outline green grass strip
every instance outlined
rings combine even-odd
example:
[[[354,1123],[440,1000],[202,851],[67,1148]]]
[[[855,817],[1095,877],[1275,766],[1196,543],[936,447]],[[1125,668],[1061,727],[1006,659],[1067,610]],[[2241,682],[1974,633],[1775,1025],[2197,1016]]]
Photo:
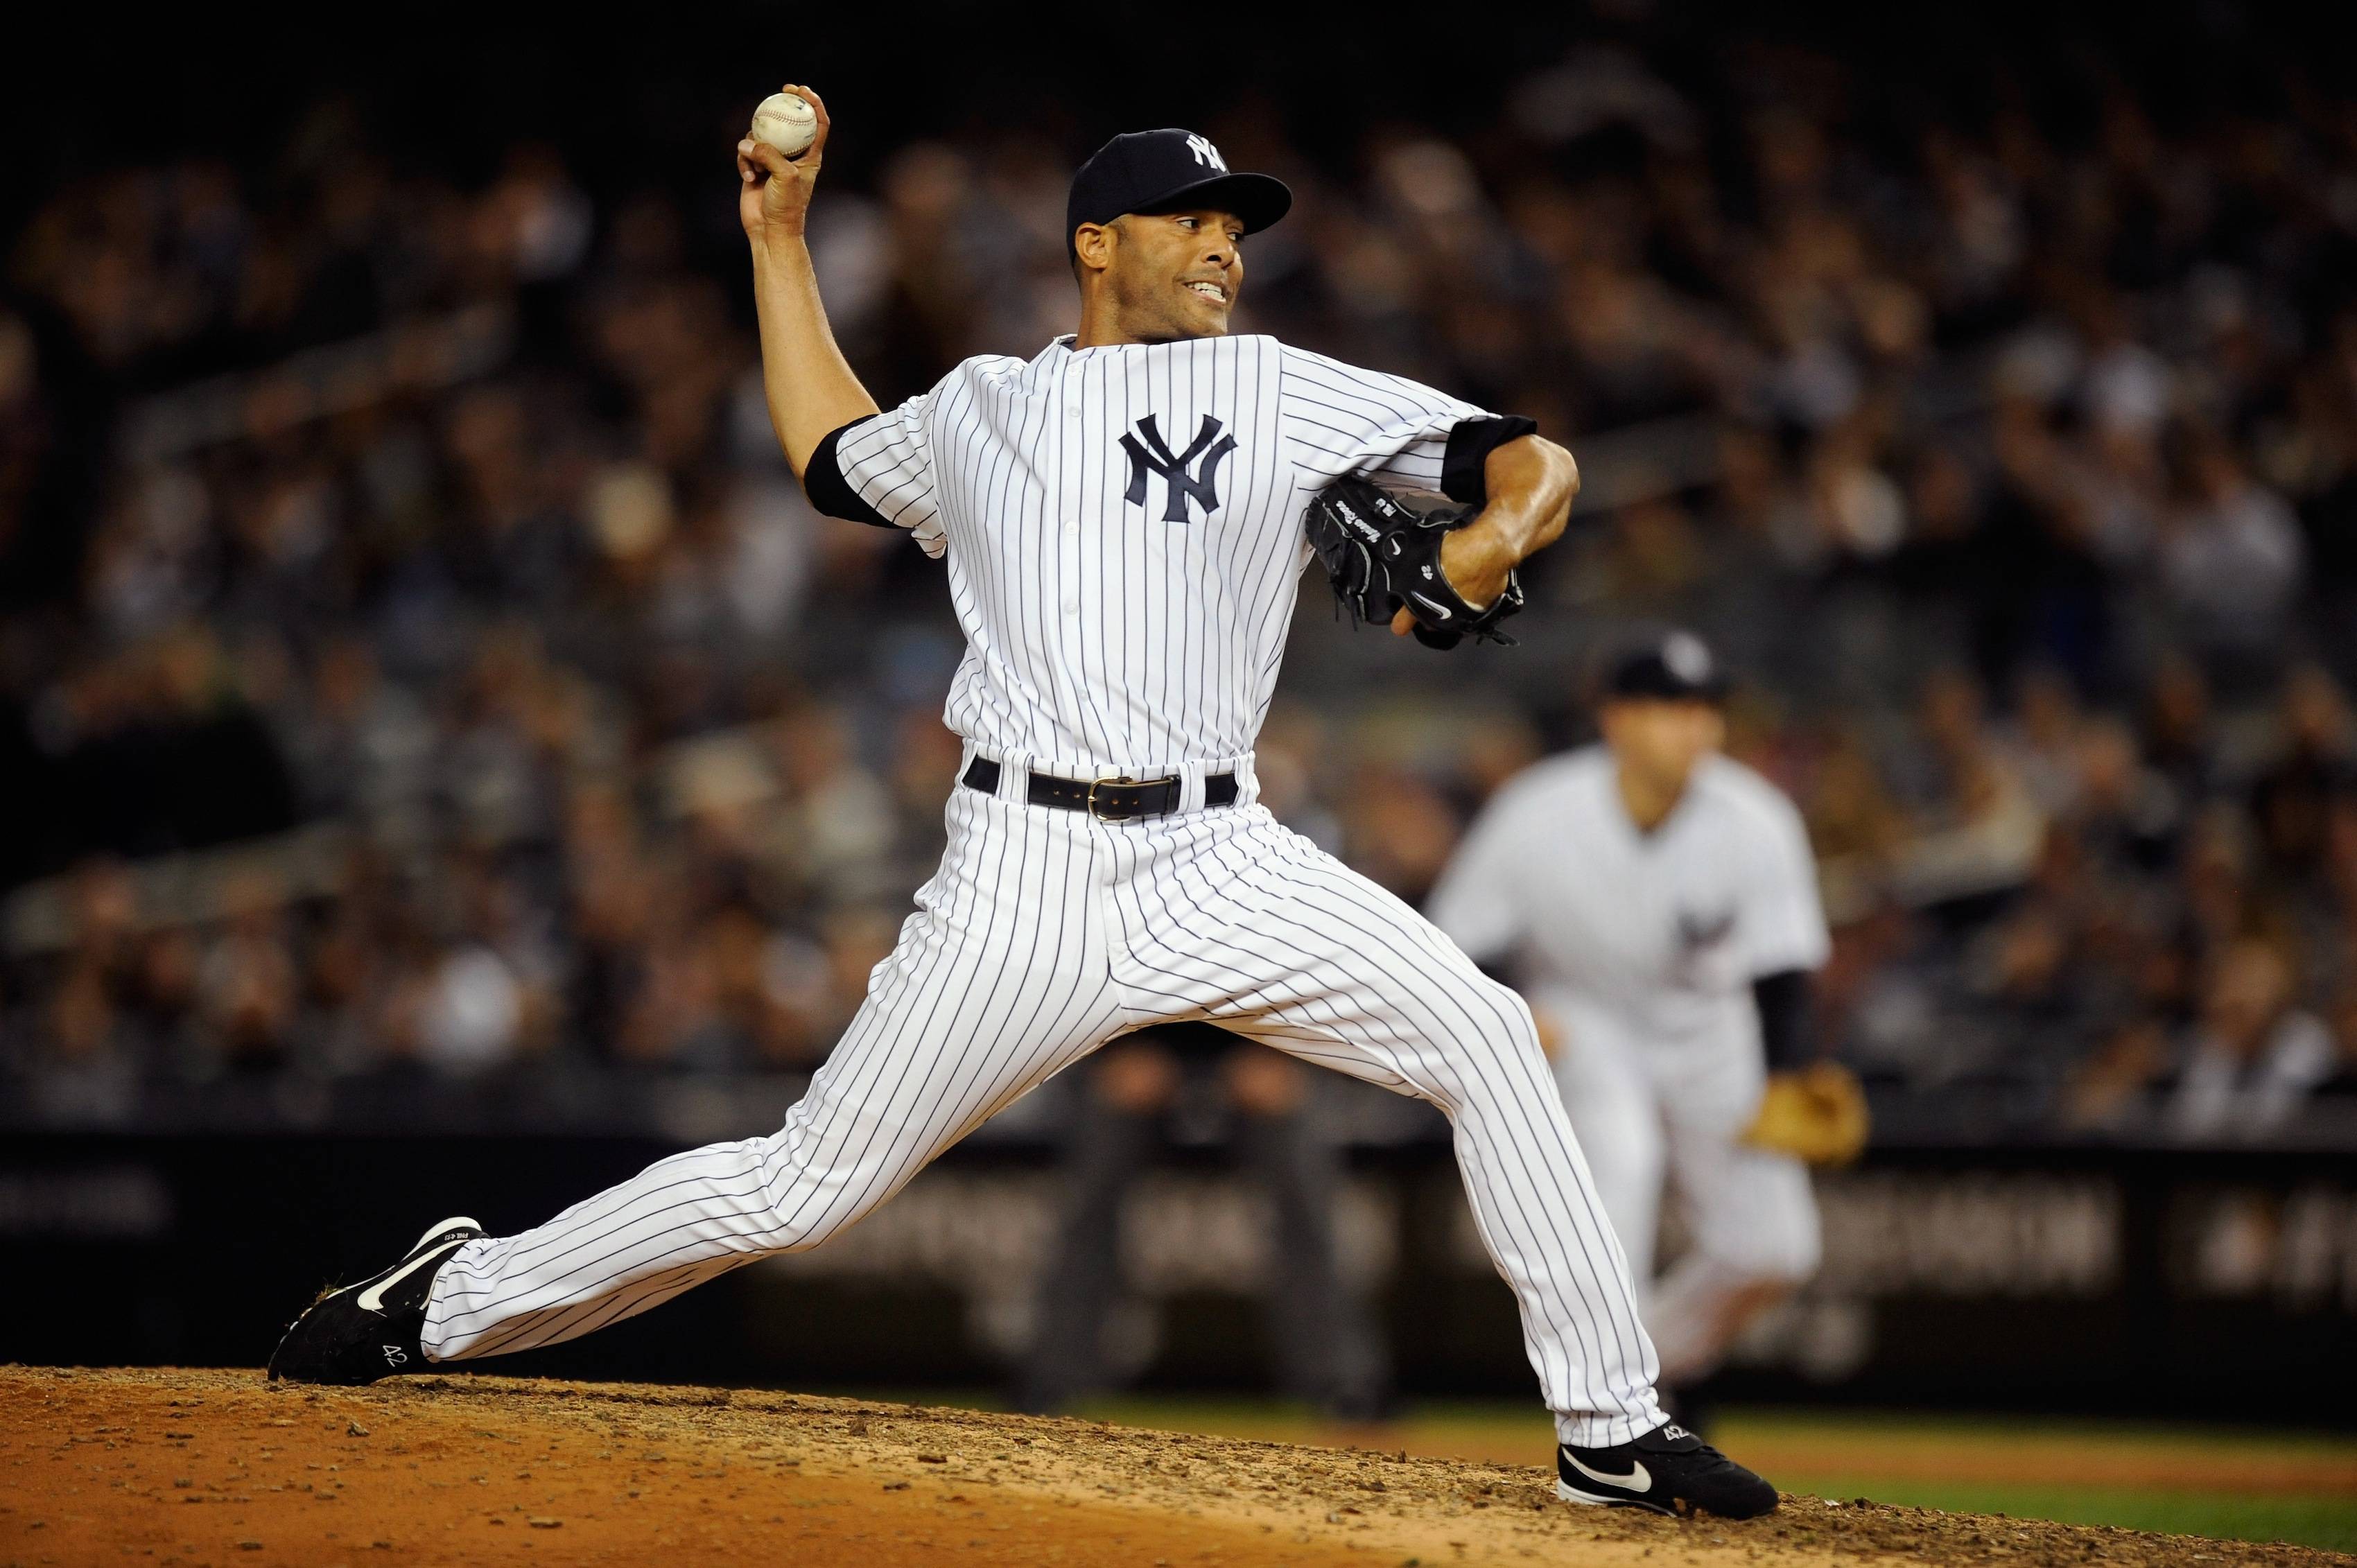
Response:
[[[1960,1484],[1879,1479],[1867,1475],[1779,1474],[1770,1477],[1784,1491],[1846,1499],[1862,1496],[1878,1502],[1971,1512],[2260,1542],[2285,1541],[2343,1552],[2357,1552],[2357,1498],[2253,1497],[2234,1494],[1975,1483]]]

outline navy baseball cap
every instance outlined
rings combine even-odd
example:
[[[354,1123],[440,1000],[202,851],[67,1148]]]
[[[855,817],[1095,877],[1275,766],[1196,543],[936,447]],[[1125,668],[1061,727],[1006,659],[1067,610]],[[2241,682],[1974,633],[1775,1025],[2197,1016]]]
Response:
[[[1189,209],[1210,209],[1236,214],[1249,233],[1268,228],[1286,216],[1293,198],[1288,187],[1272,176],[1232,172],[1216,146],[1205,136],[1178,127],[1116,134],[1090,157],[1075,174],[1069,192],[1066,226],[1068,253],[1073,250],[1072,233],[1082,223],[1104,224],[1125,214],[1147,214]]]
[[[1724,671],[1703,639],[1689,631],[1674,630],[1624,650],[1613,661],[1605,682],[1604,700],[1717,701],[1725,696],[1727,685]]]

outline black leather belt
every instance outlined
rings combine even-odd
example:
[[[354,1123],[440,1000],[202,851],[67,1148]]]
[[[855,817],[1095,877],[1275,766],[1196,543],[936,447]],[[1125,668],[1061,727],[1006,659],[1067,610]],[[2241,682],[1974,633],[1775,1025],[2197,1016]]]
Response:
[[[1119,822],[1169,813],[1178,809],[1184,781],[1175,777],[1143,781],[1124,778],[1076,781],[1034,771],[1028,774],[1027,798],[1030,804],[1085,812],[1100,821]],[[1001,763],[976,756],[961,778],[966,787],[996,796],[1002,778]],[[1235,775],[1225,772],[1205,776],[1204,806],[1220,807],[1232,804],[1239,794]]]

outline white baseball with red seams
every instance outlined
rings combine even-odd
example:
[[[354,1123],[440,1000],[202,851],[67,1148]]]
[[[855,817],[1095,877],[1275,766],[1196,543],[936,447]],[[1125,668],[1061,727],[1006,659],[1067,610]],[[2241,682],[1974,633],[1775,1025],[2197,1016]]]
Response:
[[[987,768],[950,791],[947,851],[846,1033],[777,1133],[680,1154],[522,1235],[470,1241],[436,1277],[421,1342],[436,1361],[518,1350],[585,1334],[761,1256],[815,1246],[870,1211],[984,1120],[1116,1035],[1156,1022],[1206,1019],[1298,1057],[1427,1101],[1446,1112],[1478,1230],[1518,1300],[1528,1353],[1563,1441],[1595,1447],[1624,1443],[1660,1426],[1653,1363],[1626,1265],[1553,1084],[1526,1005],[1402,902],[1279,824],[1258,802],[1250,752],[1269,704],[1308,548],[1302,520],[1308,496],[1346,474],[1472,500],[1489,447],[1526,429],[1419,385],[1249,336],[1076,349],[1061,338],[1034,357],[969,360],[930,392],[830,435],[804,478],[858,521],[904,529],[944,564],[968,649],[950,691],[945,719]],[[1070,779],[1177,779],[1170,813],[1118,822],[1028,802],[1029,769]],[[1207,800],[1207,780],[1225,774],[1236,794]]]
[[[812,145],[816,135],[816,113],[809,102],[795,94],[781,92],[770,95],[756,109],[749,129],[750,136],[770,145],[790,157],[798,156]]]

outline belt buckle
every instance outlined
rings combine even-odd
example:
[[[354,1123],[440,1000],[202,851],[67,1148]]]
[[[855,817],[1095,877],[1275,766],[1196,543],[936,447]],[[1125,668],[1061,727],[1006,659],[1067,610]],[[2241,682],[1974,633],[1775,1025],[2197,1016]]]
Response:
[[[1090,783],[1084,804],[1088,815],[1093,820],[1107,822],[1125,822],[1142,814],[1142,811],[1125,815],[1106,815],[1099,811],[1097,801],[1097,790],[1103,786],[1128,786],[1140,782],[1126,776],[1114,776],[1096,779]]]
[[[1178,783],[1178,775],[1152,779],[1137,779],[1125,776],[1100,778],[1091,782],[1085,802],[1085,810],[1093,820],[1116,822],[1136,820],[1146,814],[1142,799],[1135,811],[1121,815],[1108,815],[1099,811],[1097,803],[1097,790],[1103,786],[1141,787],[1155,785],[1173,785]]]

